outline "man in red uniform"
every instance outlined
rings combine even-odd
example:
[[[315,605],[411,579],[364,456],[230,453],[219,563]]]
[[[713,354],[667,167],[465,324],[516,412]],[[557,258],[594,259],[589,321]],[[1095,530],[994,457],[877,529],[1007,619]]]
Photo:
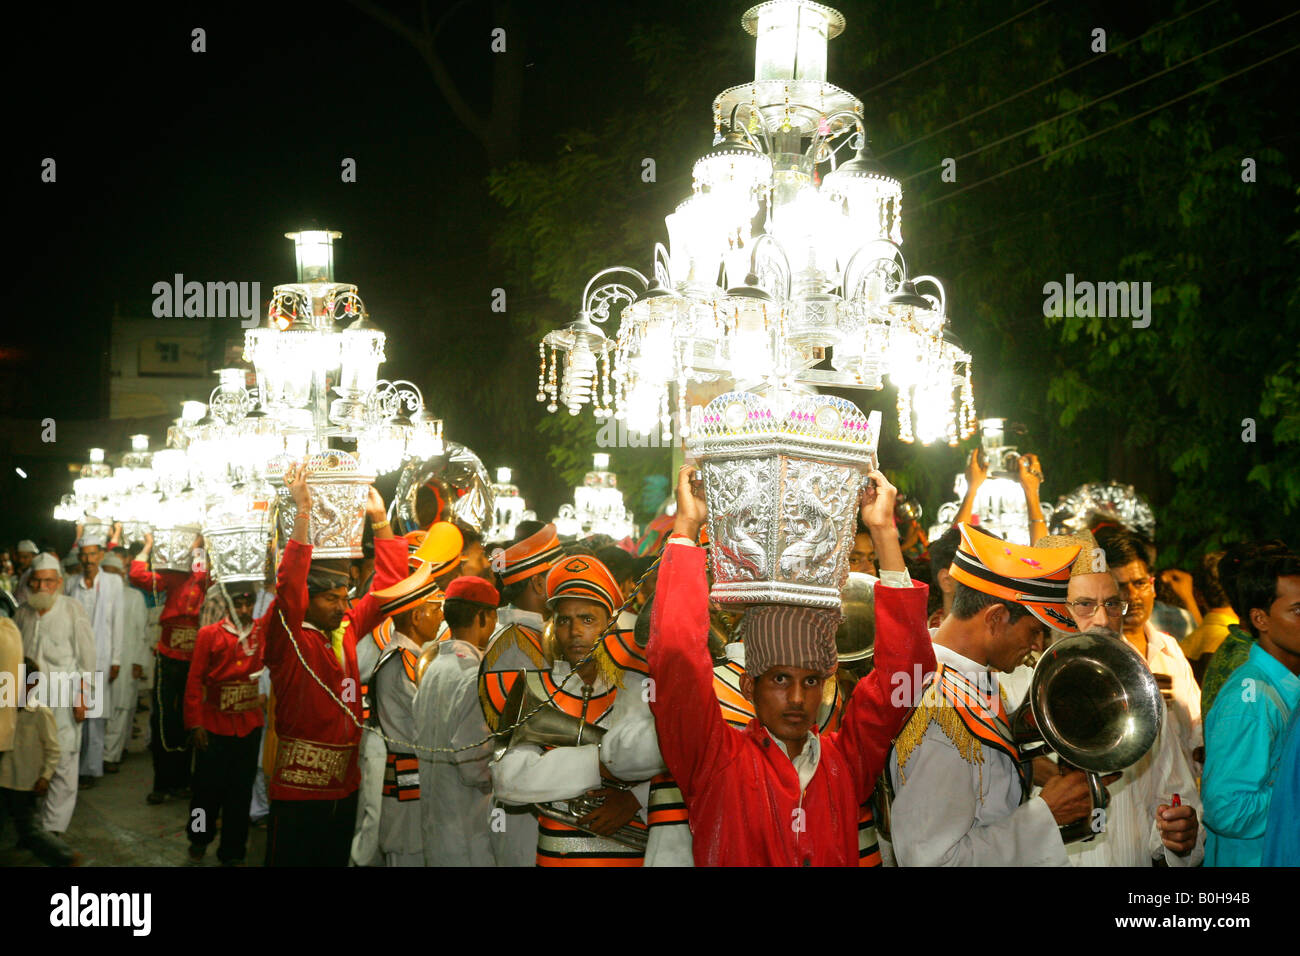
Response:
[[[696,469],[686,465],[679,474],[674,531],[661,561],[647,657],[657,692],[651,702],[664,761],[683,792],[692,823],[695,865],[859,865],[858,810],[871,794],[891,742],[911,708],[891,702],[898,685],[933,670],[935,660],[925,622],[927,587],[885,587],[884,576],[906,571],[892,516],[896,491],[878,471],[870,472],[876,486],[865,493],[862,517],[873,537],[883,581],[876,588],[875,670],[857,685],[836,734],[815,733],[824,682],[835,672],[838,613],[785,605],[762,605],[747,612],[746,670],[741,687],[758,716],[742,731],[726,724],[713,691],[714,671],[706,644],[709,622],[704,550],[694,545],[707,513],[702,495],[693,482]],[[910,702],[917,688],[901,696]]]
[[[151,534],[146,534],[143,548],[130,565],[129,581],[156,600],[161,596],[166,600],[160,617],[161,633],[156,649],[153,702],[150,711],[150,746],[154,770],[154,785],[146,800],[151,804],[161,804],[168,796],[184,796],[189,783],[192,753],[184,722],[184,700],[189,666],[198,633],[199,619],[209,581],[206,569],[187,573],[169,570],[154,572],[147,567],[154,540]],[[202,541],[200,537],[195,545],[200,548]]]
[[[375,537],[376,575],[370,592],[347,608],[347,569],[332,567],[330,562],[312,562],[308,531],[312,500],[303,465],[294,465],[284,477],[298,512],[280,563],[275,600],[265,616],[265,656],[276,698],[275,725],[278,741],[274,770],[269,783],[271,809],[268,829],[266,866],[346,866],[356,817],[360,775],[357,756],[361,733],[361,700],[356,654],[356,641],[382,623],[383,614],[373,592],[391,586],[406,576],[408,559],[406,542],[393,536],[380,494],[371,487],[365,510]]]
[[[200,629],[193,652],[185,692],[185,722],[191,733],[196,754],[189,824],[190,858],[199,861],[215,836],[217,816],[221,816],[221,843],[217,854],[223,865],[242,865],[245,857],[251,799],[264,718],[258,691],[258,678],[263,668],[262,626],[252,618],[257,586],[251,583],[232,583],[226,588],[233,608],[224,619]]]

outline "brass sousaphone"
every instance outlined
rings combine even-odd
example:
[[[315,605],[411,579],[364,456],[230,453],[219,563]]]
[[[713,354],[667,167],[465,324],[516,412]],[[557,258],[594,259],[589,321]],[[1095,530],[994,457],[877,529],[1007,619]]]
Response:
[[[608,730],[566,713],[547,701],[547,694],[538,673],[520,670],[506,699],[497,726],[505,729],[497,733],[493,759],[499,759],[509,747],[521,744],[532,744],[544,747],[598,745]],[[535,804],[538,812],[552,819],[643,852],[647,845],[647,832],[626,824],[610,835],[594,834],[577,822],[600,805],[603,798],[591,798],[584,794],[564,801]],[[607,785],[627,789],[631,787],[605,781]]]
[[[1095,836],[1095,811],[1106,807],[1109,799],[1101,777],[1128,768],[1148,752],[1159,732],[1163,708],[1157,681],[1141,656],[1120,638],[1089,632],[1058,640],[1045,651],[1035,667],[1028,697],[1011,718],[1012,733],[1025,761],[1054,750],[1064,763],[1086,772],[1094,810],[1083,818],[1060,827],[1063,842],[1069,843]]]

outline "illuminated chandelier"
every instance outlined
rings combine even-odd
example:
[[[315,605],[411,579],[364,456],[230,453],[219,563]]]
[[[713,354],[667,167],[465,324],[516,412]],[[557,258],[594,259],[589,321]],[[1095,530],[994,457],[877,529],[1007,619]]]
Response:
[[[618,490],[616,477],[609,469],[609,454],[596,452],[593,456],[593,469],[584,476],[583,485],[574,489],[574,503],[561,505],[553,522],[558,535],[565,539],[579,538],[600,534],[607,535],[616,541],[637,536],[631,512],[626,508],[622,492]]]
[[[266,326],[246,331],[244,358],[255,366],[256,386],[246,387],[241,369],[225,372],[208,405],[212,429],[195,429],[190,439],[201,442],[197,454],[208,456],[218,473],[232,471],[238,458],[251,475],[265,477],[268,463],[285,453],[297,458],[327,452],[332,439],[355,442],[358,462],[368,472],[381,475],[396,471],[408,458],[422,458],[441,453],[442,423],[427,412],[420,389],[411,382],[379,379],[378,367],[384,360],[385,334],[370,319],[354,285],[334,281],[332,243],[341,233],[317,230],[285,234],[295,241],[298,282],[275,287]]]
[[[523,520],[536,520],[536,513],[527,509],[526,501],[521,495],[517,486],[512,483],[512,470],[507,467],[499,467],[496,471],[496,480],[491,487],[493,498],[493,522],[486,535],[488,542],[508,542],[514,539],[517,525]]]
[[[901,184],[872,157],[858,99],[825,80],[827,41],[842,32],[846,21],[839,12],[808,0],[772,0],[749,9],[741,24],[756,39],[755,80],[726,90],[713,100],[714,147],[694,164],[693,193],[666,218],[669,246],[655,245],[652,280],[634,269],[619,266],[598,272],[587,285],[576,321],[547,335],[539,348],[539,400],[576,415],[589,403],[599,419],[612,414],[634,431],[672,437],[674,412],[679,436],[690,434],[685,395],[689,384],[719,382],[737,391],[799,391],[798,386],[881,389],[886,376],[898,390],[899,440],[955,444],[975,431],[970,357],[949,328],[944,288],[934,276],[909,274],[901,249]],[[602,331],[614,303],[626,302],[615,338]]]

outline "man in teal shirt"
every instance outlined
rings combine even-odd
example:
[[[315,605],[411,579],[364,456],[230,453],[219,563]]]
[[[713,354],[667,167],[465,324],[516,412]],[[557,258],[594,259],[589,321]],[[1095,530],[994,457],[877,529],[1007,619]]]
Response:
[[[1300,706],[1295,711],[1282,745],[1282,757],[1271,801],[1262,862],[1264,866],[1300,867],[1300,779]]]
[[[1251,647],[1245,664],[1235,670],[1219,692],[1205,724],[1207,757],[1202,782],[1205,825],[1207,829],[1205,866],[1260,866],[1271,797],[1282,754],[1285,729],[1300,700],[1300,555],[1282,554],[1256,559],[1243,568],[1237,582],[1237,593],[1246,623],[1258,642]]]

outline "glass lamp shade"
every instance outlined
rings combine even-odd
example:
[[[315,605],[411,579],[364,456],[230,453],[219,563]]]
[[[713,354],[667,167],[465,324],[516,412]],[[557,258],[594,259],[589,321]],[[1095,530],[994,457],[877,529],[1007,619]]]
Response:
[[[508,485],[511,483],[512,475],[511,469],[507,467],[498,467],[496,474],[496,479],[499,484],[504,485]]]
[[[341,369],[339,388],[341,392],[350,390],[354,393],[365,394],[375,387],[378,366],[384,359],[385,334],[381,330],[362,326],[363,319],[341,333]]]
[[[563,380],[559,396],[560,402],[567,407],[571,415],[577,415],[585,404],[592,399],[597,369],[597,358],[584,342],[579,341],[574,348],[566,354],[563,375]]]
[[[406,455],[409,435],[412,426],[408,423],[400,424],[390,420],[374,427],[358,438],[357,457],[366,469],[371,469],[377,474],[387,474],[400,468]]]
[[[663,399],[666,389],[665,385],[644,381],[637,381],[629,390],[623,405],[627,429],[638,434],[648,435],[653,433],[658,425]]]
[[[672,378],[674,370],[674,338],[672,325],[664,320],[652,318],[642,327],[630,361],[631,367],[638,380],[660,384],[665,384]]]
[[[843,209],[845,221],[840,240],[841,266],[860,248],[869,242],[880,239],[901,243],[901,183],[890,175],[864,150],[854,159],[827,174],[823,181],[822,191]]]
[[[294,241],[298,280],[303,283],[314,282],[333,282],[333,255],[332,244],[334,239],[341,238],[341,233],[327,230],[310,230],[306,231],[286,233],[285,237]]]
[[[182,403],[182,415],[181,413],[182,426],[192,425],[202,419],[206,413],[207,409],[206,404],[198,401],[186,401]]]
[[[103,448],[91,448],[89,451],[88,459],[91,464],[103,464],[105,460],[105,453]]]
[[[138,434],[130,436],[132,451],[137,452],[144,452],[148,451],[149,445],[149,436],[146,434]]]
[[[169,496],[179,494],[189,483],[189,462],[185,451],[180,449],[164,449],[154,454],[152,466],[157,479],[159,490]]]
[[[827,41],[843,31],[845,20],[836,10],[806,0],[775,0],[755,6],[747,11],[742,21],[744,28],[756,37],[755,80],[802,80],[812,82],[825,82],[827,67]]]
[[[53,518],[60,521],[77,522],[83,518],[84,511],[77,503],[75,495],[71,494],[65,494],[53,511]]]
[[[979,421],[981,436],[981,445],[986,454],[990,455],[1005,446],[1005,418],[984,418]]]
[[[739,231],[748,239],[751,223],[758,210],[758,201],[770,182],[772,174],[772,162],[768,156],[755,150],[746,144],[727,141],[697,160],[693,172],[697,188],[718,221],[723,224],[729,234]]]
[[[595,453],[593,456],[593,466],[595,471],[604,471],[608,470],[610,458],[609,453]]]
[[[723,256],[728,247],[727,236],[727,223],[720,221],[707,197],[697,193],[681,203],[665,220],[669,234],[671,273],[681,287],[703,289],[716,288],[716,279]]]
[[[844,228],[844,215],[841,207],[810,185],[796,193],[792,200],[776,208],[773,217],[773,234],[787,253],[791,274],[797,284],[801,280],[814,285],[808,291],[821,291],[836,284],[838,253]]]
[[[900,389],[911,388],[925,379],[926,364],[920,338],[915,334],[894,327],[891,336],[888,357],[889,378],[892,384]]]

